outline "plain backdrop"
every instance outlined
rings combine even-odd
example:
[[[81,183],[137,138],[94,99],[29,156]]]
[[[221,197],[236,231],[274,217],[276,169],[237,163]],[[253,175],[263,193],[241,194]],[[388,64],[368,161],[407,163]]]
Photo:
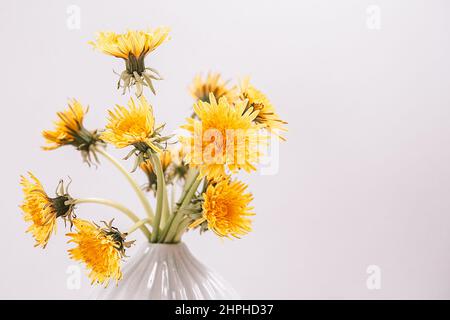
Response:
[[[142,28],[166,25],[172,28],[172,40],[159,48],[147,58],[147,64],[158,69],[166,79],[156,83],[157,96],[147,95],[154,107],[158,121],[167,123],[167,132],[176,129],[190,113],[192,103],[187,88],[197,72],[218,71],[228,80],[250,74],[254,84],[268,95],[282,117],[289,122],[288,141],[280,146],[278,171],[272,175],[240,175],[254,193],[256,212],[253,232],[240,240],[220,240],[212,234],[190,234],[184,239],[195,256],[229,281],[244,298],[359,298],[363,299],[396,298],[450,298],[450,216],[450,89],[450,4],[444,0],[406,0],[200,1],[21,1],[3,0],[0,4],[1,117],[0,132],[1,145],[0,298],[84,299],[91,291],[84,269],[80,289],[72,289],[66,284],[74,263],[67,257],[63,225],[45,250],[34,248],[18,207],[22,199],[18,176],[31,169],[52,193],[59,178],[72,177],[71,193],[76,197],[96,196],[116,199],[141,213],[139,202],[122,177],[106,161],[97,169],[82,164],[80,155],[71,147],[51,152],[42,151],[41,130],[51,128],[56,112],[65,108],[67,98],[74,97],[91,107],[86,122],[88,128],[104,127],[107,109],[128,99],[115,89],[117,78],[113,71],[122,71],[123,62],[93,50],[87,43],[100,30],[124,31],[128,28]],[[129,222],[110,209],[87,204],[76,211],[80,216],[97,220],[115,217],[119,227],[128,228]],[[373,265],[380,271],[381,288],[374,290],[367,286],[368,267]],[[80,26],[74,30],[72,16],[79,8]],[[116,156],[123,157],[128,151],[110,149]],[[138,242],[144,238],[136,232]]]

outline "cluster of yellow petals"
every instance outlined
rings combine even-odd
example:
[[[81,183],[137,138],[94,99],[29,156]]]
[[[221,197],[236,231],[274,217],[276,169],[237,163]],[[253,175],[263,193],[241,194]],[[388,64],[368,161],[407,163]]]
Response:
[[[251,221],[248,216],[254,216],[253,208],[248,205],[253,200],[252,193],[246,193],[247,185],[239,181],[231,181],[228,179],[222,179],[221,181],[209,184],[208,188],[203,195],[204,199],[202,216],[203,217],[193,224],[195,225],[207,220],[208,228],[221,237],[234,237],[238,238],[243,235],[251,231]]]
[[[166,27],[160,27],[153,29],[149,29],[145,31],[139,30],[129,30],[125,33],[119,34],[112,32],[99,32],[95,41],[88,42],[95,48],[106,54],[119,58],[128,59],[130,54],[137,58],[144,56],[154,50],[164,42],[169,39],[169,33],[170,29]]]
[[[111,279],[118,281],[122,278],[121,265],[121,253],[118,249],[118,243],[100,227],[88,221],[80,219],[74,219],[73,223],[77,231],[66,235],[71,238],[68,243],[73,243],[77,246],[69,250],[69,254],[72,259],[84,263],[89,270],[89,277],[93,283],[98,283],[107,286]]]
[[[143,95],[141,96],[137,104],[134,99],[130,98],[127,108],[123,106],[117,105],[114,110],[109,110],[108,124],[106,125],[106,129],[101,135],[101,139],[116,146],[118,148],[122,148],[139,143],[144,143],[154,150],[159,152],[161,150],[155,145],[154,145],[151,139],[154,133],[155,118],[154,118],[152,108]]]
[[[212,93],[217,101],[222,97],[226,97],[228,101],[232,102],[236,97],[235,91],[236,87],[228,88],[227,81],[222,80],[220,73],[209,73],[204,79],[199,73],[194,79],[192,84],[189,89],[191,94],[194,99],[199,100],[206,102],[209,102],[209,95]]]
[[[167,150],[163,150],[160,154],[160,156],[161,166],[164,173],[172,163],[172,153],[171,151],[166,149]],[[148,159],[147,159],[140,164],[140,168],[148,175],[156,174],[154,170],[150,160]]]
[[[187,123],[181,127],[191,132],[190,136],[180,138],[187,155],[185,159],[190,166],[198,168],[201,177],[206,176],[210,179],[219,179],[227,175],[227,170],[233,173],[241,169],[250,172],[255,170],[261,154],[260,150],[265,140],[259,132],[262,126],[254,122],[258,112],[246,107],[246,101],[238,101],[232,106],[224,96],[217,102],[213,94],[209,94],[211,103],[199,101],[193,106],[198,119],[188,118]]]
[[[73,99],[68,101],[68,109],[57,113],[58,119],[55,123],[55,130],[45,130],[42,134],[48,145],[43,147],[44,150],[53,150],[62,146],[70,144],[74,144],[82,129],[83,121],[84,117],[88,110],[88,108],[84,108],[76,99]]]
[[[249,83],[249,78],[244,78],[240,84],[240,91],[239,95],[242,100],[248,100],[248,107],[252,107],[254,110],[259,111],[258,115],[255,119],[255,122],[261,124],[268,130],[273,133],[277,135],[280,139],[285,140],[285,138],[280,135],[280,131],[288,131],[284,126],[288,123],[280,119],[280,118],[276,112],[274,107],[268,98],[264,94]]]
[[[29,173],[30,179],[22,175],[20,183],[21,184],[24,196],[24,200],[20,207],[24,213],[24,221],[32,223],[26,231],[32,234],[36,242],[35,246],[40,246],[45,248],[52,233],[56,232],[56,224],[57,212],[52,203],[50,198],[47,196],[41,183],[30,171]]]

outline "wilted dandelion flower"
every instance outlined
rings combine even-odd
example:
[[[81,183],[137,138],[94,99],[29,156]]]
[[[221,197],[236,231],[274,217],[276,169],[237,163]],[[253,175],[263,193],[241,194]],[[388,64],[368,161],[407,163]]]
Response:
[[[71,198],[65,189],[61,180],[58,186],[56,197],[52,198],[48,196],[39,180],[30,172],[28,172],[30,179],[21,175],[21,183],[24,196],[24,200],[20,207],[24,214],[24,221],[32,223],[26,231],[32,234],[36,242],[35,246],[40,246],[45,248],[52,233],[56,233],[56,221],[60,216],[64,219],[72,220],[73,206],[70,202]]]
[[[93,283],[98,283],[107,286],[111,279],[118,281],[122,278],[121,265],[121,260],[125,255],[125,249],[131,246],[134,241],[128,242],[125,241],[126,235],[122,233],[116,228],[112,226],[112,221],[107,224],[103,228],[95,224],[85,220],[75,218],[73,222],[77,232],[69,233],[66,235],[71,238],[68,242],[76,244],[76,247],[68,250],[70,257],[74,260],[84,263],[90,271],[89,277]]]
[[[83,121],[85,116],[88,111],[88,107],[84,108],[76,99],[73,99],[68,101],[68,109],[57,113],[58,119],[55,123],[55,130],[44,130],[42,134],[48,145],[41,147],[45,150],[53,150],[66,145],[72,145],[78,150],[80,150],[84,161],[91,165],[92,159],[92,155],[96,161],[95,146],[102,143],[96,130],[92,131],[87,130],[83,125]]]

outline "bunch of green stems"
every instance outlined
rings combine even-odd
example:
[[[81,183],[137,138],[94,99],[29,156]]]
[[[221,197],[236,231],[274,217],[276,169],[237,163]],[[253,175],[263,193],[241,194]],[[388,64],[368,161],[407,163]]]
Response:
[[[157,179],[156,202],[156,210],[153,209],[147,197],[137,182],[115,157],[110,154],[102,147],[96,147],[96,152],[101,155],[110,162],[122,173],[136,194],[140,201],[147,216],[143,219],[139,218],[135,213],[123,205],[112,200],[99,198],[82,198],[70,200],[72,204],[78,204],[91,203],[100,204],[115,208],[123,213],[135,223],[125,233],[130,234],[139,229],[143,232],[150,242],[155,243],[176,243],[180,242],[182,237],[192,220],[186,212],[188,207],[196,192],[201,181],[197,170],[192,168],[188,170],[185,181],[179,200],[175,202],[175,196],[174,187],[172,189],[170,202],[164,175],[160,159],[157,153],[148,152],[147,155],[154,169]]]

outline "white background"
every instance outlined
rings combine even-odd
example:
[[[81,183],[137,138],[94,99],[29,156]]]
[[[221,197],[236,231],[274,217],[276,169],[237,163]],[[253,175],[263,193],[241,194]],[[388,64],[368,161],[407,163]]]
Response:
[[[91,107],[86,123],[88,128],[103,127],[107,109],[118,103],[124,104],[128,98],[115,90],[116,77],[111,70],[122,71],[122,62],[94,51],[87,43],[99,29],[123,32],[127,28],[167,25],[172,28],[172,40],[159,48],[147,60],[147,64],[157,68],[167,79],[156,84],[157,97],[149,96],[160,122],[167,122],[169,131],[180,125],[189,114],[192,100],[186,89],[195,73],[211,70],[222,72],[227,79],[250,74],[255,85],[268,94],[281,116],[289,122],[288,142],[280,146],[278,174],[272,175],[242,175],[255,197],[256,213],[254,231],[242,240],[221,240],[210,234],[200,237],[193,233],[184,240],[199,259],[222,274],[244,298],[389,298],[450,298],[449,272],[450,262],[450,169],[450,68],[450,35],[449,2],[444,0],[338,1],[75,1],[4,1],[0,3],[1,118],[0,133],[2,150],[1,209],[0,298],[87,298],[90,291],[89,282],[83,274],[80,290],[69,290],[66,284],[68,267],[74,264],[64,251],[68,248],[62,224],[46,250],[35,249],[18,207],[22,197],[19,185],[19,175],[31,169],[52,192],[59,178],[70,176],[74,180],[71,191],[75,197],[97,196],[117,199],[138,211],[140,205],[122,177],[106,162],[96,170],[81,163],[80,155],[70,147],[47,153],[39,149],[43,142],[40,131],[51,127],[56,111],[64,109],[67,97],[75,97]],[[112,218],[116,212],[91,204],[77,210],[79,216],[98,220]],[[370,264],[381,267],[381,290],[368,290],[366,269]],[[366,27],[368,5],[378,5],[381,10],[381,29],[375,30]],[[72,30],[67,27],[67,7],[72,4],[81,8],[81,29]],[[118,225],[127,228],[130,222],[117,216]],[[112,151],[118,156],[124,156],[127,151]]]

